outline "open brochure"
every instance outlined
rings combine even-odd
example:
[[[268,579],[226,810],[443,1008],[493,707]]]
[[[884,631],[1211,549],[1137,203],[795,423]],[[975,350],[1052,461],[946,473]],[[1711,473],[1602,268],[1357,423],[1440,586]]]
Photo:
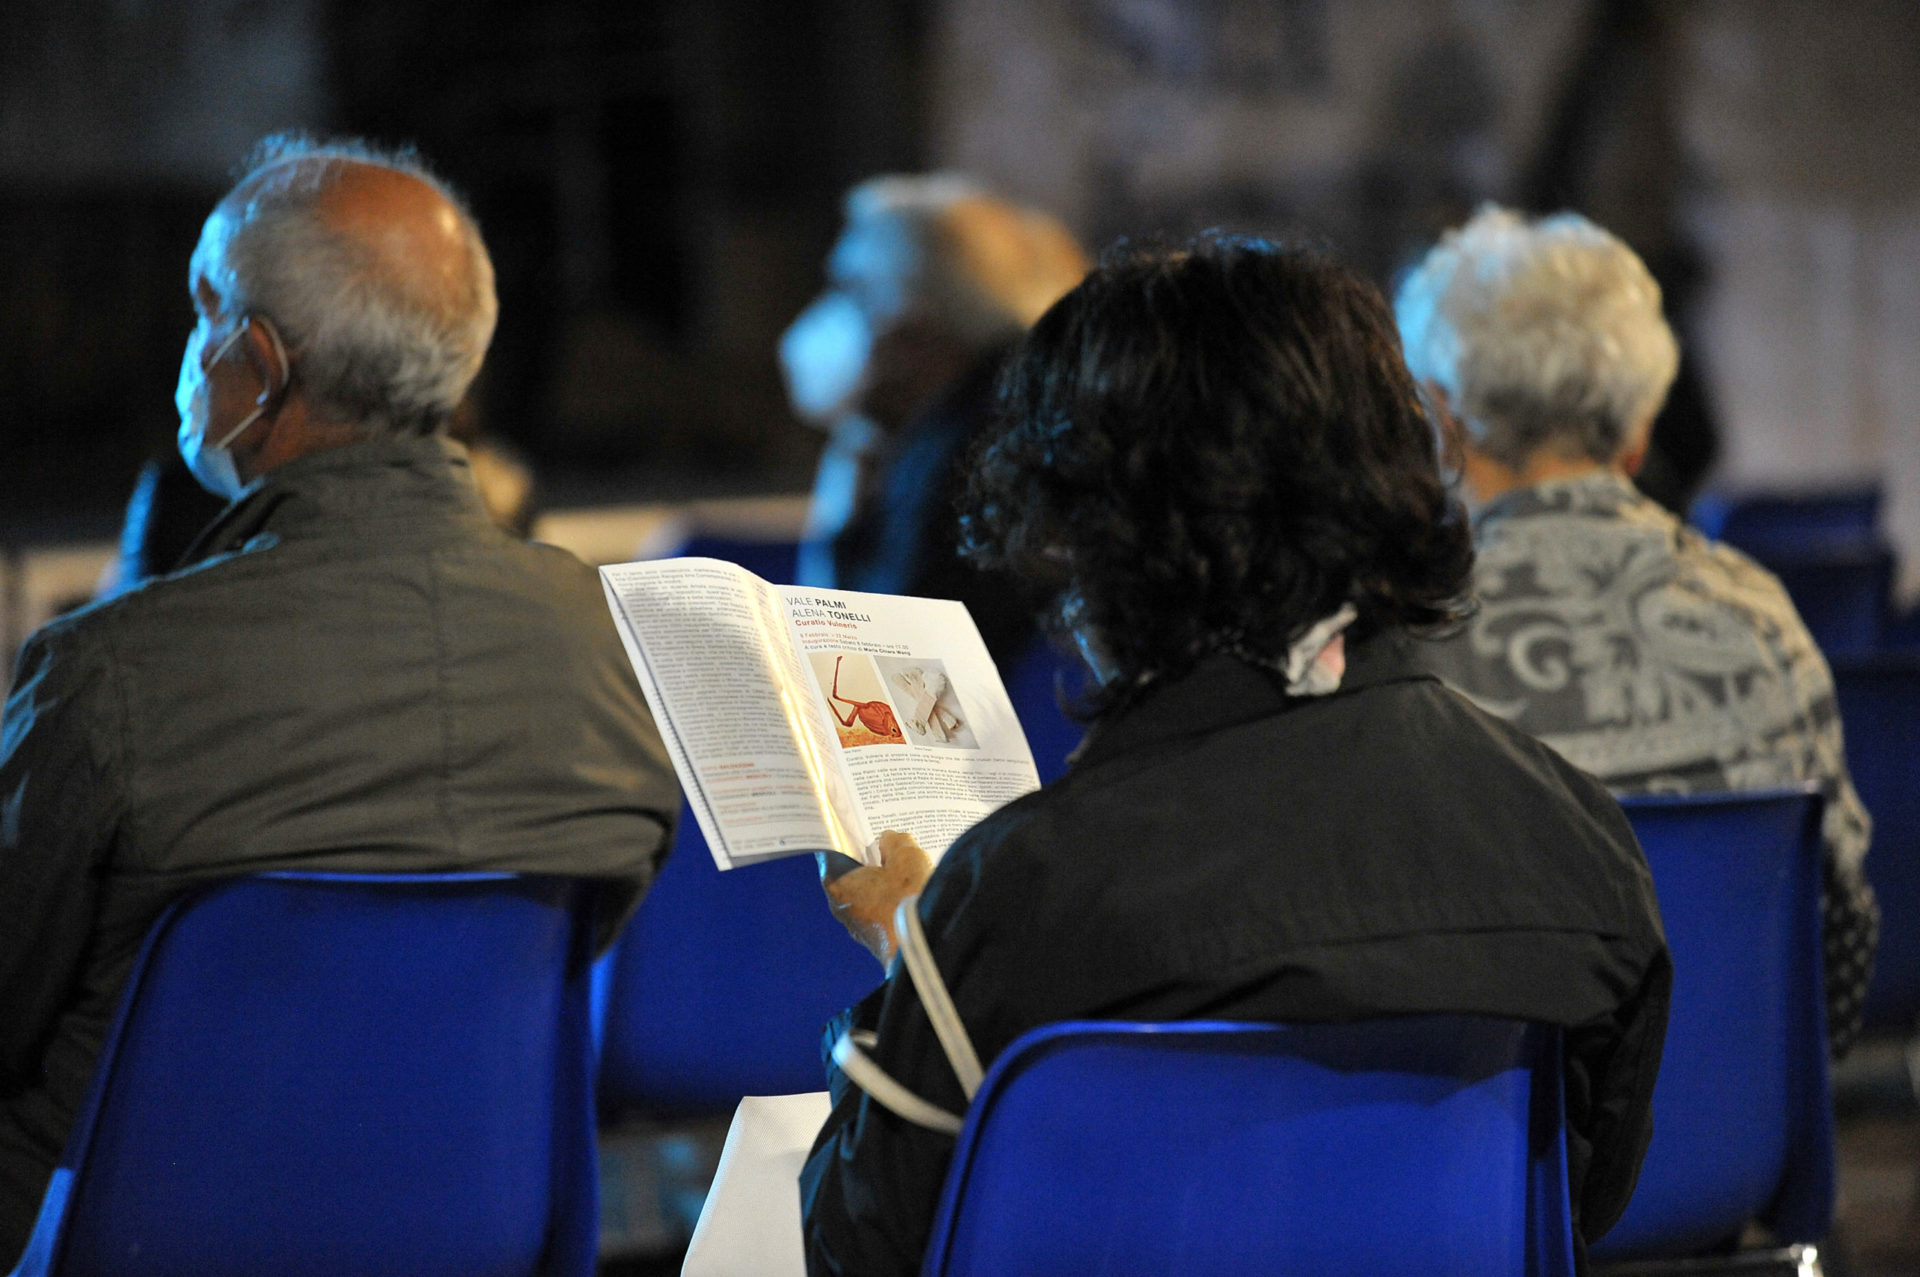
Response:
[[[701,557],[604,566],[599,570],[617,626],[703,834],[720,869],[812,851],[834,850],[861,861],[880,830],[907,831],[936,861],[961,832],[1007,802],[1040,786],[1030,750],[999,676],[966,609],[959,602],[772,585],[736,565]]]

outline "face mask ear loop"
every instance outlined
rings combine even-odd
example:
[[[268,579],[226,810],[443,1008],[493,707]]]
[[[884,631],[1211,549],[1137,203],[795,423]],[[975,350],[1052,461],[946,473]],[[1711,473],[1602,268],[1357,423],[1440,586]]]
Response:
[[[270,382],[260,398],[254,411],[213,446],[225,449],[266,412],[269,400],[275,395]],[[272,323],[263,321],[262,328],[272,345],[280,371],[282,389],[290,380],[290,367],[282,341]],[[222,346],[211,362],[217,363],[253,323],[252,316],[246,316],[237,330]]]

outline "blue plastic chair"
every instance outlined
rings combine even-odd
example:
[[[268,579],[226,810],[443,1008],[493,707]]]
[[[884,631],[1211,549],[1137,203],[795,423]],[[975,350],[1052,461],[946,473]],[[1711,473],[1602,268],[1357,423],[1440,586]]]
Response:
[[[1883,491],[1875,486],[1807,493],[1751,493],[1740,495],[1712,492],[1701,495],[1690,512],[1689,520],[1711,538],[1725,541],[1760,557],[1774,552],[1811,549],[1816,546],[1872,541],[1876,536]]]
[[[597,1228],[587,1009],[591,898],[582,883],[494,874],[403,876],[269,874],[217,884],[172,906],[149,934],[18,1274],[102,1277],[172,1274],[225,1277],[406,1273],[417,1277],[592,1273]]]
[[[719,872],[691,814],[684,806],[673,852],[610,957],[599,1077],[600,1108],[610,1116],[635,1111],[659,1118],[730,1113],[741,1097],[820,1090],[825,1077],[821,1042],[826,1021],[881,983],[882,969],[830,916],[810,855],[769,862],[726,873]]]
[[[1851,776],[1873,821],[1873,838],[1865,866],[1882,908],[1882,931],[1864,1016],[1869,1027],[1911,1029],[1920,1018],[1920,651],[1833,661],[1833,667]]]
[[[1890,597],[1896,558],[1890,548],[1876,543],[1834,548],[1827,551],[1755,554],[1756,559],[1780,579],[1819,649],[1829,657],[1874,652],[1881,647],[1891,622]]]
[[[1876,651],[1890,626],[1889,599],[1895,556],[1876,531],[1882,494],[1878,486],[1814,493],[1705,494],[1694,504],[1689,520],[1707,535],[1746,552],[1780,578],[1821,650],[1828,655]]]
[[[1510,1021],[1460,1017],[1418,1017],[1340,1025],[1073,1022],[1034,1029],[1000,1053],[969,1108],[948,1175],[922,1270],[929,1277],[1022,1273],[1166,1275],[1255,1274],[1565,1274],[1573,1272],[1559,1033]]]
[[[1754,1218],[1768,1224],[1785,1244],[1816,1244],[1830,1228],[1834,1191],[1834,1152],[1822,970],[1820,800],[1809,788],[1720,795],[1634,797],[1622,801],[1651,866],[1675,971],[1670,1018],[1654,1101],[1655,1133],[1633,1198],[1619,1223],[1591,1247],[1595,1260],[1615,1261],[1690,1256],[1732,1240]]]

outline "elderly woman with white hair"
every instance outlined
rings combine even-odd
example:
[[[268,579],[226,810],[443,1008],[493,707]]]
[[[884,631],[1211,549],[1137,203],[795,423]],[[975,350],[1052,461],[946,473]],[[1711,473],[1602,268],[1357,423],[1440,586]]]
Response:
[[[1407,361],[1434,408],[1474,518],[1478,614],[1459,634],[1429,648],[1436,673],[1488,709],[1530,732],[1619,793],[1726,791],[1816,781],[1825,795],[1827,996],[1832,1050],[1839,1056],[1856,1036],[1877,932],[1877,908],[1862,869],[1871,826],[1847,773],[1831,673],[1778,580],[1738,552],[1707,540],[1638,492],[1631,482],[1680,359],[1656,283],[1631,248],[1585,218],[1568,212],[1531,222],[1508,210],[1488,208],[1442,239],[1398,289],[1396,309]]]

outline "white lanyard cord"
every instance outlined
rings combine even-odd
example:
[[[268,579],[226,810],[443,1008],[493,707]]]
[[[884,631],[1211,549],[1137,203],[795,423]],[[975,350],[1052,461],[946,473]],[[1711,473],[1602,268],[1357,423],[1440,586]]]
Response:
[[[934,961],[915,907],[918,896],[902,900],[894,920],[902,960],[964,1094],[970,1102],[980,1086],[982,1071],[978,1057]],[[905,1120],[945,1135],[958,1136],[963,1120],[910,1091],[871,1059],[849,1033],[838,1038],[831,1055],[844,1074],[878,1103]]]
[[[833,1046],[832,1057],[845,1075],[876,1102],[907,1121],[945,1135],[957,1136],[963,1125],[959,1116],[940,1108],[910,1091],[887,1073],[853,1041],[851,1035],[842,1035]]]
[[[909,896],[896,909],[895,928],[903,961],[964,1094],[970,1103],[980,1085],[983,1073],[978,1057],[931,953],[916,909],[918,896]]]

